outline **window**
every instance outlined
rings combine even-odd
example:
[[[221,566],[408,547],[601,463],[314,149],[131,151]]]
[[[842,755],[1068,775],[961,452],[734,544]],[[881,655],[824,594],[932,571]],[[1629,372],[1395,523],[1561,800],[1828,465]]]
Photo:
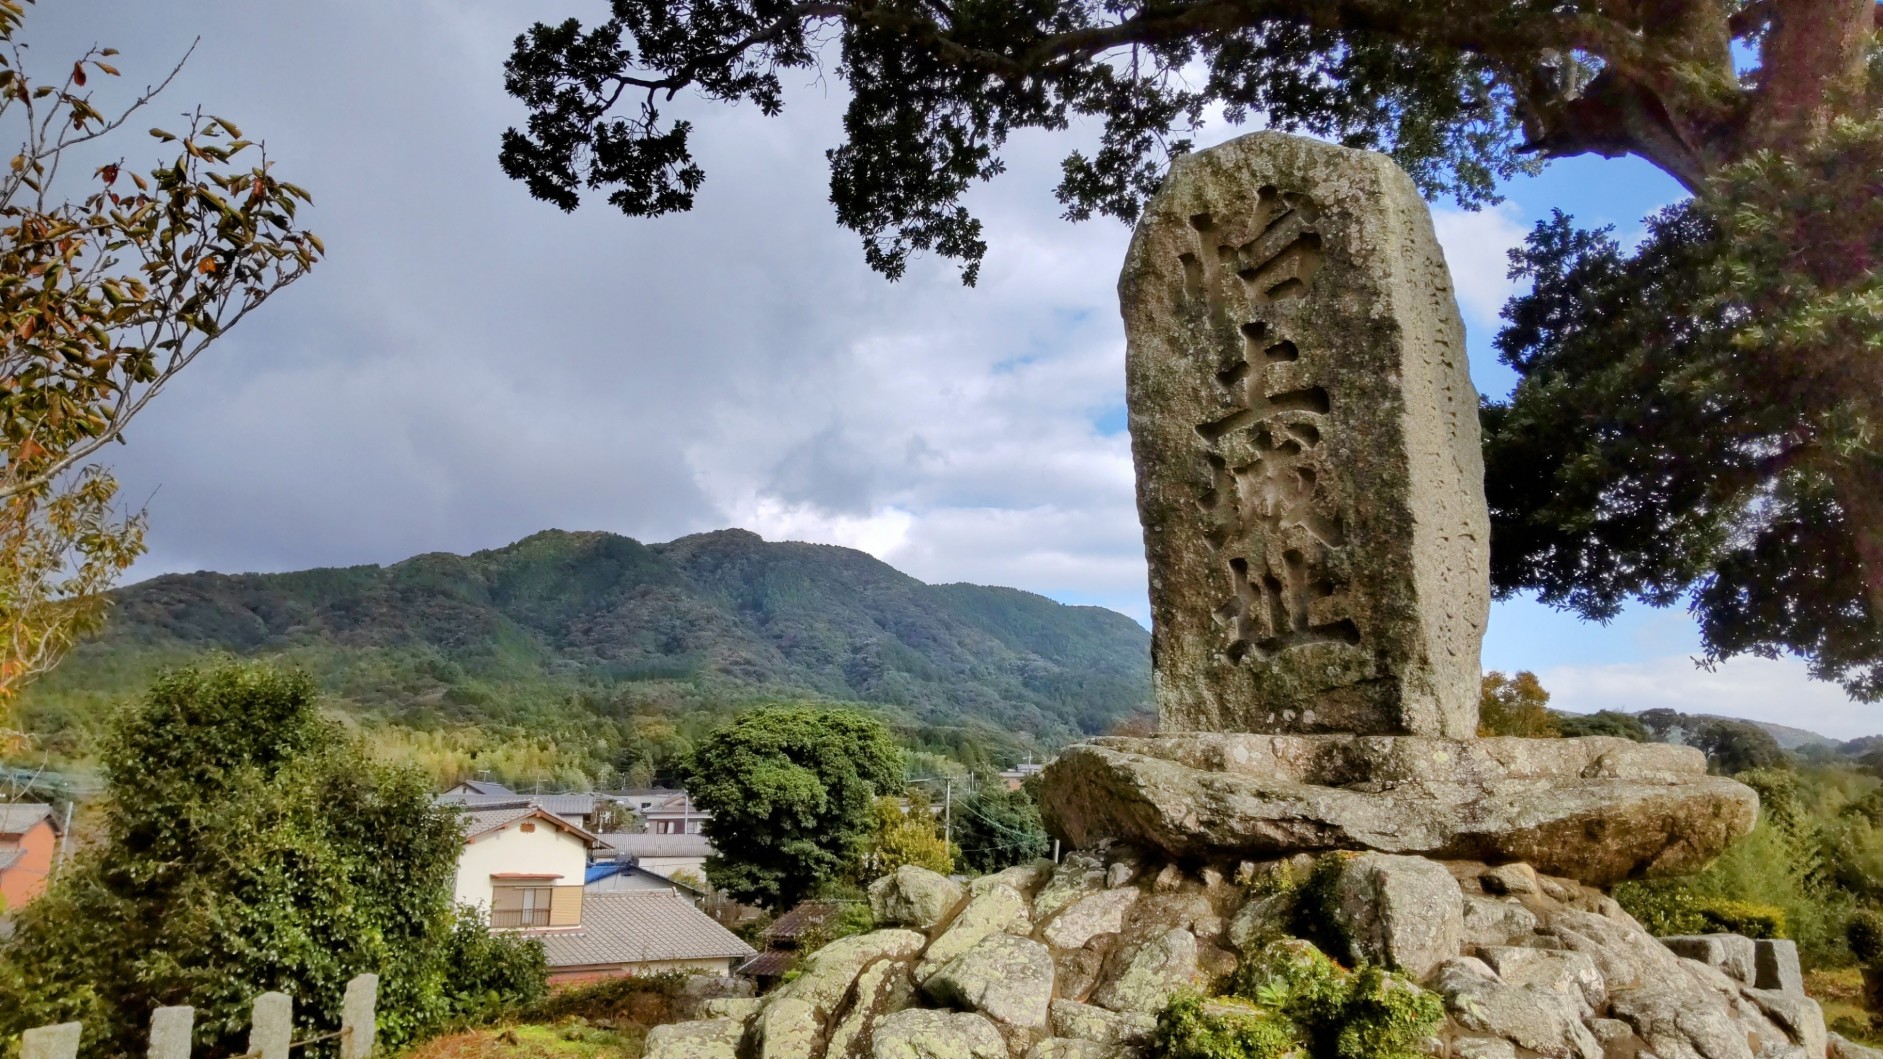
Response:
[[[490,926],[494,928],[543,927],[550,925],[550,912],[555,888],[547,885],[501,885],[494,887]]]

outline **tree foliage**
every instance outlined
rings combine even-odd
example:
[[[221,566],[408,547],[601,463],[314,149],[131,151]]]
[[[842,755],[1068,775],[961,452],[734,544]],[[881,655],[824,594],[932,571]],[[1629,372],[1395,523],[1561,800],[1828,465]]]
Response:
[[[1045,829],[1036,803],[1028,787],[1008,791],[1002,782],[995,780],[983,784],[979,790],[957,802],[954,828],[959,859],[964,868],[981,873],[991,873],[1047,856],[1051,848],[1051,841]]]
[[[95,82],[118,78],[114,49],[95,47],[44,76],[27,68],[25,44],[17,37],[28,0],[0,2],[0,130],[19,150],[0,171],[0,708],[99,621],[105,591],[143,550],[143,515],[118,511],[116,481],[94,460],[180,371],[267,299],[308,272],[323,252],[319,239],[296,225],[295,212],[308,195],[274,175],[265,149],[228,120],[196,112],[175,133],[153,128],[149,133],[173,157],[143,175],[118,159],[85,173],[81,164],[148,106],[178,72],[114,109],[98,99]]]
[[[873,827],[872,803],[878,796],[901,788],[902,756],[886,727],[878,719],[853,711],[823,707],[782,705],[753,708],[699,741],[684,779],[696,805],[713,815],[704,827],[717,852],[705,864],[711,885],[737,899],[782,911],[848,873],[865,853]]]
[[[1637,156],[1667,172],[1696,197],[1658,216],[1636,251],[1560,217],[1541,226],[1516,265],[1535,290],[1512,305],[1501,349],[1522,380],[1512,399],[1486,408],[1496,584],[1604,619],[1628,598],[1694,607],[1710,657],[1795,651],[1858,697],[1883,696],[1883,387],[1876,350],[1883,327],[1883,72],[1873,0],[1510,3],[1506,0],[1181,0],[961,5],[943,0],[612,0],[605,22],[537,24],[516,40],[505,83],[530,116],[502,138],[501,166],[538,197],[573,210],[591,189],[631,216],[690,209],[705,174],[690,152],[691,125],[668,112],[681,91],[778,113],[791,72],[826,68],[851,88],[843,140],[827,153],[836,219],[860,236],[868,264],[893,280],[923,251],[955,259],[972,283],[987,248],[980,223],[962,204],[968,189],[1003,172],[1002,147],[1017,129],[1061,130],[1086,117],[1103,124],[1096,151],[1068,153],[1057,195],[1066,216],[1134,218],[1173,156],[1187,150],[1205,112],[1391,153],[1425,193],[1476,205],[1493,199],[1496,181],[1561,156]]]
[[[881,794],[872,803],[872,830],[862,864],[865,881],[888,874],[905,865],[913,865],[944,874],[953,873],[956,856],[946,841],[926,794],[918,788],[910,788],[905,799]]]
[[[336,1027],[345,982],[362,971],[381,974],[380,1033],[388,1046],[406,1042],[456,1016],[481,1013],[506,1000],[526,1000],[543,988],[543,954],[533,942],[493,935],[452,907],[451,884],[463,842],[453,810],[436,805],[418,772],[382,765],[318,712],[310,678],[261,666],[222,663],[168,674],[119,718],[103,762],[107,783],[100,844],[80,851],[44,894],[19,912],[14,935],[0,947],[0,1041],[39,1024],[81,1019],[87,1054],[141,1055],[151,1010],[160,1005],[194,1005],[198,1045],[227,1055],[242,1051],[253,996],[276,989],[295,997],[298,1028],[309,1033]]]
[[[1560,734],[1556,717],[1547,707],[1550,697],[1533,672],[1521,670],[1512,677],[1494,669],[1482,676],[1479,709],[1479,735],[1484,736],[1516,736],[1536,738],[1552,737]]]

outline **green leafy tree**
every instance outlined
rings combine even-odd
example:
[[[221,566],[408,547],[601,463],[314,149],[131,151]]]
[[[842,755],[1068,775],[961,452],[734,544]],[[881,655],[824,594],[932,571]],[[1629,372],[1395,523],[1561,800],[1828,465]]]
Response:
[[[906,809],[902,799],[887,795],[877,796],[872,805],[873,828],[863,862],[863,873],[869,880],[890,873],[904,865],[912,865],[947,874],[954,870],[955,857],[945,840],[926,794],[912,787],[907,794]]]
[[[686,786],[696,805],[712,814],[704,829],[717,851],[705,867],[714,888],[742,901],[784,910],[853,869],[866,849],[873,826],[872,801],[882,793],[901,789],[902,755],[883,723],[856,711],[812,706],[768,706],[750,710],[699,741],[686,774]]]
[[[280,989],[294,997],[302,1031],[333,1029],[346,980],[366,970],[381,974],[380,1033],[388,1046],[407,1042],[456,1016],[485,1012],[503,998],[527,999],[542,988],[542,954],[535,943],[494,935],[453,908],[450,889],[463,840],[453,811],[436,805],[417,771],[386,766],[319,714],[310,677],[257,665],[224,664],[169,673],[119,718],[101,759],[107,783],[98,845],[80,852],[42,896],[19,912],[13,936],[0,947],[0,1041],[13,1048],[22,1029],[58,1021],[83,1020],[88,1054],[141,1055],[151,1010],[160,1005],[189,1004],[197,1008],[197,1044],[226,1055],[241,1051],[253,996]]]
[[[1036,802],[1026,787],[1009,791],[999,780],[985,784],[973,794],[957,801],[953,827],[960,860],[964,868],[981,873],[991,873],[1049,855],[1050,845]]]
[[[1555,720],[1559,734],[1564,737],[1611,736],[1630,739],[1639,742],[1652,741],[1648,728],[1632,715],[1610,710],[1603,710],[1590,715],[1557,714]]]
[[[20,31],[28,0],[0,1],[0,136],[17,151],[0,170],[0,409],[0,712],[28,681],[54,666],[79,637],[100,624],[111,584],[143,552],[144,516],[118,510],[116,481],[95,459],[174,377],[266,300],[306,274],[324,252],[318,237],[296,226],[295,213],[308,194],[275,175],[264,148],[226,119],[195,114],[175,132],[150,130],[170,159],[142,174],[100,152],[177,74],[114,107],[100,93],[102,83],[118,77],[114,49],[95,47],[46,71],[29,70]]]
[[[1491,0],[1191,0],[958,4],[937,0],[696,0],[612,0],[605,22],[538,24],[517,39],[505,79],[529,119],[503,136],[500,164],[535,196],[573,210],[590,189],[630,216],[689,210],[706,174],[690,152],[691,125],[665,110],[681,91],[777,114],[793,70],[828,71],[851,89],[842,142],[827,152],[837,221],[860,235],[867,263],[893,280],[920,251],[956,259],[971,283],[988,246],[963,197],[1004,170],[1001,149],[1017,129],[1060,130],[1085,117],[1103,123],[1096,152],[1068,154],[1056,197],[1069,219],[1105,214],[1131,221],[1207,113],[1390,152],[1426,194],[1484,204],[1499,180],[1569,155],[1637,156],[1675,178],[1694,198],[1656,218],[1638,250],[1559,218],[1540,227],[1516,267],[1535,289],[1511,307],[1500,350],[1522,379],[1511,401],[1486,407],[1495,583],[1603,619],[1630,598],[1693,605],[1712,657],[1796,651],[1859,696],[1883,696],[1883,381],[1876,356],[1883,261],[1883,76],[1873,0],[1685,0],[1636,4]]]
[[[1550,696],[1532,671],[1520,671],[1511,677],[1494,670],[1482,676],[1479,710],[1479,735],[1486,736],[1554,737],[1560,734],[1556,717],[1547,707]]]
[[[1749,771],[1782,768],[1788,763],[1787,755],[1768,731],[1748,722],[1724,719],[1706,719],[1697,724],[1687,739],[1688,743],[1706,753],[1711,768],[1723,774],[1732,775]]]

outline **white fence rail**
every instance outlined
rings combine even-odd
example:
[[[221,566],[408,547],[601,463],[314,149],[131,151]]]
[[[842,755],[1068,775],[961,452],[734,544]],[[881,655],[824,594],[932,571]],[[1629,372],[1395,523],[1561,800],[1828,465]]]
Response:
[[[375,1047],[378,975],[362,974],[348,982],[343,998],[341,1029],[298,1041],[293,1039],[293,1000],[286,993],[270,992],[257,997],[253,1002],[248,1051],[230,1059],[290,1059],[290,1050],[332,1039],[339,1041],[339,1059],[369,1059]],[[151,1014],[148,1059],[190,1059],[195,1013],[191,1006],[160,1007]],[[77,1059],[83,1024],[70,1022],[27,1030],[22,1036],[21,1059]]]

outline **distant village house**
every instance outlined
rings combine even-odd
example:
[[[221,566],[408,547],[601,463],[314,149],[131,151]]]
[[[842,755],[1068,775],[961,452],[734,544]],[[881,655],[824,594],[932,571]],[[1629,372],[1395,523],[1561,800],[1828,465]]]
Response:
[[[45,889],[56,861],[61,826],[52,806],[38,803],[0,803],[0,912],[14,911],[28,903]]]

